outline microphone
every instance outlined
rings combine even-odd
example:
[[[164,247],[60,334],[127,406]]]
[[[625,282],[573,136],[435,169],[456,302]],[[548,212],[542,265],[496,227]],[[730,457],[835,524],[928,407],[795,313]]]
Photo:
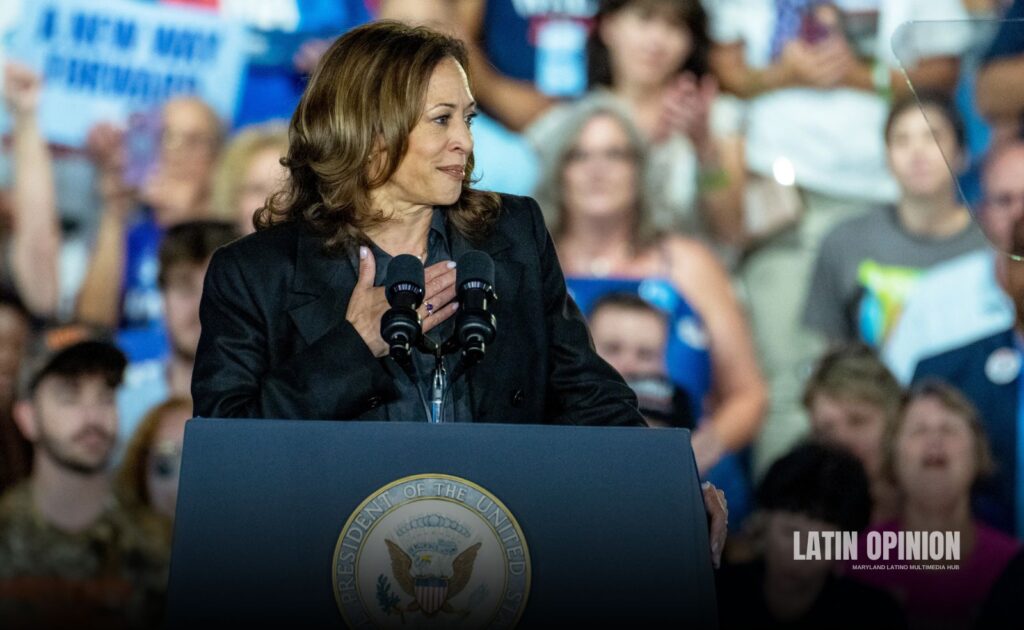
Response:
[[[421,323],[417,310],[424,298],[424,270],[420,259],[413,255],[403,254],[393,258],[389,263],[385,278],[386,298],[391,307],[381,318],[381,336],[389,345],[389,355],[397,362],[404,365],[409,362],[412,347],[416,344],[422,333]]]
[[[494,289],[494,262],[488,254],[474,249],[462,254],[457,263],[457,276],[456,283],[459,308],[456,320],[456,338],[462,349],[463,362],[472,366],[483,358],[488,343],[492,342],[496,334],[496,319],[491,311],[497,298]]]

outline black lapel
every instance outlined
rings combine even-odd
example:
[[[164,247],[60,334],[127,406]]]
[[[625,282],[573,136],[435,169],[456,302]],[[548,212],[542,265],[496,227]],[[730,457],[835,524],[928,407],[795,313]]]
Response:
[[[287,307],[289,315],[307,345],[318,339],[344,318],[351,291],[357,281],[357,273],[345,254],[327,255],[323,250],[323,239],[302,229],[297,240],[296,267]]]

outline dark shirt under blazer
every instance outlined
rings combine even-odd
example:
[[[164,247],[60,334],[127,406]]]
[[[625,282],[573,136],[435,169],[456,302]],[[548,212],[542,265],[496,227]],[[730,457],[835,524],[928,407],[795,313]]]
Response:
[[[328,419],[384,420],[384,403],[399,395],[389,374],[344,316],[358,275],[344,256],[326,256],[320,239],[300,223],[286,223],[249,235],[216,251],[207,273],[200,309],[202,329],[192,381],[195,416],[219,418]],[[566,292],[563,275],[537,203],[530,198],[502,195],[500,216],[489,238],[473,245],[453,229],[449,233],[452,259],[473,248],[487,252],[495,262],[497,336],[483,361],[467,374],[471,408],[476,422],[555,423],[586,425],[642,425],[633,393],[613,369],[596,355],[582,316]]]

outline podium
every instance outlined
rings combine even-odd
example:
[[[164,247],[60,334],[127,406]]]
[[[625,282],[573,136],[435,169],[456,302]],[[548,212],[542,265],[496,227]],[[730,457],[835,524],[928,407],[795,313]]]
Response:
[[[716,627],[717,615],[705,512],[687,430],[502,424],[224,420],[196,418],[187,424],[169,585],[168,620],[170,627],[219,624],[355,627],[535,627],[561,623],[686,624],[697,628]],[[496,570],[497,582],[474,585]]]

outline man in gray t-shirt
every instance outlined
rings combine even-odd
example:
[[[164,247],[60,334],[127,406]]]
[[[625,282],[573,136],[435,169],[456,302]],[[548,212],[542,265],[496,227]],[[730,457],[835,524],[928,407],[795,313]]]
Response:
[[[985,246],[985,240],[980,230],[970,222],[954,234],[942,237],[913,234],[902,222],[895,207],[885,206],[839,225],[824,240],[818,256],[803,314],[804,324],[835,341],[861,340],[876,347],[881,346],[899,317],[904,300],[924,270],[936,264]]]

